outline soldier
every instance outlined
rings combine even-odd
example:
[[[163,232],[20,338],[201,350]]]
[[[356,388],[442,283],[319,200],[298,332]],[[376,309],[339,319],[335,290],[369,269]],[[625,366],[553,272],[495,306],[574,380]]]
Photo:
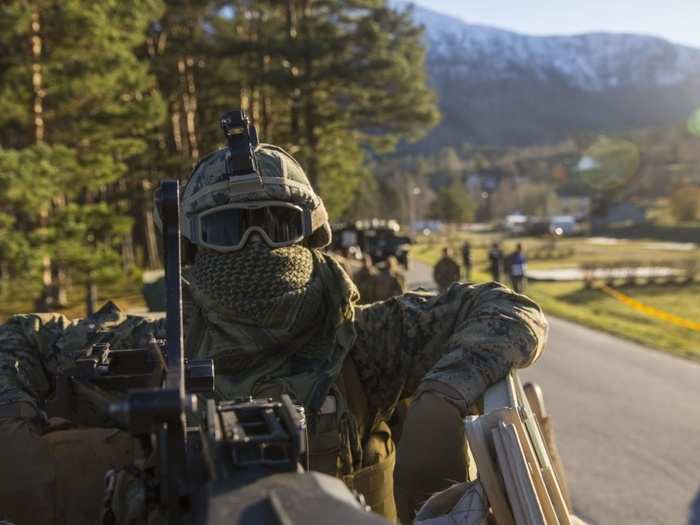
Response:
[[[376,287],[378,274],[378,270],[374,266],[370,255],[365,254],[363,258],[363,266],[353,275],[353,280],[359,292],[359,304],[370,304],[379,300],[380,300],[376,292]]]
[[[397,258],[393,256],[389,256],[380,269],[378,273],[375,277],[375,292],[378,300],[385,300],[395,296],[402,295],[406,288],[405,281],[405,277],[401,271],[399,265]]]
[[[352,263],[350,258],[345,255],[335,252],[330,252],[345,272],[345,273],[352,276],[354,272]]]
[[[519,293],[523,293],[526,282],[526,274],[527,260],[520,243],[518,243],[514,252],[509,255],[507,259],[510,279],[513,290]]]
[[[489,264],[489,268],[493,281],[500,281],[503,264],[503,254],[498,243],[494,242],[491,247],[488,253]]]
[[[451,252],[449,248],[445,247],[442,251],[442,257],[436,264],[433,271],[433,277],[438,287],[439,293],[444,293],[451,284],[460,280],[460,268],[458,264],[451,256]]]
[[[472,261],[470,244],[467,240],[463,244],[461,249],[463,264],[465,268],[465,281],[470,281],[471,272],[472,266]]]
[[[403,430],[396,477],[396,491],[404,521],[412,519],[414,505],[453,480],[465,480],[467,468],[461,416],[467,415],[487,387],[516,367],[528,366],[541,354],[548,326],[537,304],[497,284],[455,285],[445,294],[410,293],[371,305],[357,306],[357,288],[333,258],[319,251],[332,239],[324,204],[311,187],[300,165],[281,148],[261,144],[255,148],[256,174],[232,176],[229,150],[221,149],[200,160],[183,192],[181,221],[186,250],[192,252],[192,265],[184,278],[185,350],[189,358],[213,358],[216,369],[216,396],[220,399],[289,395],[309,414],[310,468],[337,476],[363,495],[373,510],[395,521],[394,469],[397,453],[387,422],[400,399],[415,398]],[[0,491],[1,517],[26,525],[41,523],[93,523],[101,505],[102,480],[106,469],[129,463],[138,451],[130,438],[116,429],[105,412],[104,393],[76,383],[74,388],[76,414],[73,421],[48,420],[44,408],[55,387],[55,376],[96,343],[110,343],[114,349],[144,346],[149,338],[165,336],[165,322],[126,315],[110,301],[88,319],[71,321],[60,315],[16,315],[0,328],[0,463],[3,475]],[[123,498],[106,503],[116,523],[123,523],[138,499]]]

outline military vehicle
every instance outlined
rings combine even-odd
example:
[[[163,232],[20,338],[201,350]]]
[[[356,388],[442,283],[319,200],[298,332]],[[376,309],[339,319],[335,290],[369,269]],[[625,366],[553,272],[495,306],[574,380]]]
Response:
[[[408,253],[410,245],[414,242],[409,235],[401,233],[400,224],[395,220],[372,219],[356,221],[352,223],[341,223],[333,226],[333,238],[332,249],[347,255],[352,247],[357,247],[365,254],[369,254],[374,264],[385,261],[388,257],[393,255],[404,268],[408,269]]]

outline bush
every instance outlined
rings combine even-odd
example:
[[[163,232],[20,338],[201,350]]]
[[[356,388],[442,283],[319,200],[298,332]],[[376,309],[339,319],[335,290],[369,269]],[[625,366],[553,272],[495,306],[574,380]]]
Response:
[[[700,187],[680,187],[672,194],[669,201],[670,211],[674,218],[679,222],[688,221],[692,221],[700,218]]]
[[[430,209],[430,217],[448,223],[457,223],[468,222],[473,220],[476,209],[476,205],[472,197],[461,182],[455,178],[450,185],[439,190],[435,199],[431,204]]]
[[[542,216],[547,214],[559,207],[556,194],[550,185],[542,183],[536,183],[526,181],[515,184],[511,183],[503,183],[493,195],[492,204],[492,211],[495,217],[504,217],[509,214],[519,212],[529,215]]]

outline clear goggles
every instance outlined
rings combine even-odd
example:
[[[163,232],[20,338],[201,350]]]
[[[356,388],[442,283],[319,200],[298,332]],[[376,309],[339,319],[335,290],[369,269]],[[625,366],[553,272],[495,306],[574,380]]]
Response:
[[[258,233],[271,248],[283,247],[298,243],[312,233],[311,213],[298,206],[290,203],[274,201],[232,203],[202,212],[196,219],[196,238],[195,243],[221,252],[235,251],[243,248],[252,233]]]

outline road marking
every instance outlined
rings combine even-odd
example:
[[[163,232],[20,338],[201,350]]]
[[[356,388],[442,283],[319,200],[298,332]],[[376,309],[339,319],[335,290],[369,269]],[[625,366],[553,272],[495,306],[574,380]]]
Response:
[[[700,331],[700,323],[678,316],[650,306],[643,303],[606,285],[601,285],[599,289],[622,303],[644,314],[667,322],[672,324],[696,331]]]

